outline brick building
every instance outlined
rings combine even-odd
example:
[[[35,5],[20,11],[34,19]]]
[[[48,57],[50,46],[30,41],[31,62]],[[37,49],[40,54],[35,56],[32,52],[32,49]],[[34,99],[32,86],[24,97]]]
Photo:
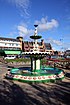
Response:
[[[0,56],[1,54],[1,53],[5,53],[7,55],[18,55],[22,53],[20,52],[32,52],[33,50],[33,46],[34,42],[24,41],[23,42],[23,37],[19,36],[20,37],[15,38],[17,39],[9,38],[0,37]],[[50,43],[45,43],[44,40],[41,40],[41,42],[38,42],[39,47],[39,51],[42,52],[47,52],[48,54],[52,54],[53,52],[53,51],[52,47]]]
[[[50,43],[44,43],[44,40],[41,40],[41,42],[38,42],[39,47],[39,51],[42,52],[47,52],[49,54],[53,54],[53,52],[54,52]],[[23,43],[23,48],[22,48],[24,52],[32,52],[33,50],[33,43],[35,42],[31,42],[25,41]]]

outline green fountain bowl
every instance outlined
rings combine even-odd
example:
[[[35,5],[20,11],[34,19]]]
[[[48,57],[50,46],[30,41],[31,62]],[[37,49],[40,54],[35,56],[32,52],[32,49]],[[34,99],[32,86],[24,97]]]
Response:
[[[42,36],[38,36],[40,35],[36,36],[30,36],[31,39],[38,39],[42,38]]]
[[[17,80],[21,82],[24,82],[33,83],[31,82],[35,83],[42,82],[40,83],[49,82],[56,82],[58,80],[62,80],[64,78],[64,74],[63,70],[57,68],[47,67],[46,66],[44,67],[42,66],[40,70],[35,70],[31,72],[31,68],[30,67],[28,68],[23,68],[25,67],[21,68],[14,68],[9,71],[6,75],[6,78],[9,79],[13,80]]]

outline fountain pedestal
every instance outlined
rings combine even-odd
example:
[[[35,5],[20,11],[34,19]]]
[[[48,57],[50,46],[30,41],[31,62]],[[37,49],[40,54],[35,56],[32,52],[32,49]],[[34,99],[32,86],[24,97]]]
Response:
[[[37,26],[39,25],[34,25],[35,27],[35,31],[33,36],[30,36],[30,38],[34,39],[34,41],[33,48],[34,46],[33,51],[35,53],[33,57],[31,59],[31,68],[32,72],[36,73],[41,69],[40,66],[41,68],[40,63],[40,57],[38,56],[39,57],[35,56],[39,53],[39,46],[37,42],[38,41],[36,40],[41,38],[41,36],[37,35]]]
[[[31,58],[31,68],[32,72],[36,72],[40,70],[40,59],[35,58]]]

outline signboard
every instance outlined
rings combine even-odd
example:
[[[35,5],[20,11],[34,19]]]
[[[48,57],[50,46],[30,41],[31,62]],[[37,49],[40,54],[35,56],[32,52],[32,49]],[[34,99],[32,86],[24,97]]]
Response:
[[[20,51],[5,51],[5,54],[20,54],[22,52]]]

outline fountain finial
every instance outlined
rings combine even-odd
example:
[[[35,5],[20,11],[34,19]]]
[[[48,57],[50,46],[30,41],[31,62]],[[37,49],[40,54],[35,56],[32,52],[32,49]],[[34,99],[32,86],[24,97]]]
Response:
[[[36,27],[38,27],[38,25],[33,25]]]

